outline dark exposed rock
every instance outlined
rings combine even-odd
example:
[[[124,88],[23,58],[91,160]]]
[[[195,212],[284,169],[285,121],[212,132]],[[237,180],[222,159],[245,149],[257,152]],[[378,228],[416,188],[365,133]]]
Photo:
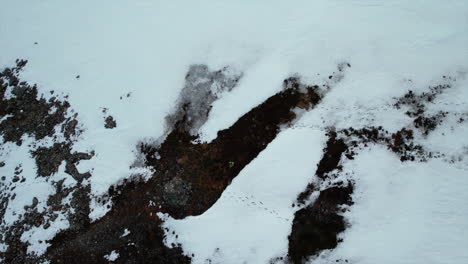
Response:
[[[335,248],[339,242],[338,235],[345,230],[346,224],[338,209],[342,205],[352,205],[353,182],[349,181],[321,190],[317,199],[311,204],[305,205],[314,191],[319,191],[317,186],[311,183],[298,196],[297,203],[306,206],[295,213],[292,230],[289,239],[288,260],[293,263],[303,263],[309,258],[318,254],[322,250]],[[350,128],[338,131],[332,130],[327,133],[328,139],[322,158],[319,163],[315,175],[322,180],[332,179],[343,170],[341,164],[343,159],[353,159],[356,154],[356,149],[368,147],[372,144],[379,144],[383,145],[400,157],[400,161],[423,161],[436,156],[426,151],[419,145],[413,143],[413,130],[404,128],[392,134],[380,127],[368,127],[359,129]]]
[[[141,149],[146,157],[146,165],[155,168],[156,174],[146,182],[130,181],[123,185],[111,188],[108,193],[113,203],[112,210],[101,219],[93,223],[89,223],[89,186],[79,184],[75,187],[65,187],[59,182],[56,187],[56,193],[50,196],[47,202],[49,209],[41,214],[35,211],[34,206],[28,208],[28,214],[5,233],[5,240],[13,247],[1,256],[8,263],[37,263],[39,258],[27,255],[27,245],[20,240],[21,235],[28,227],[41,225],[49,227],[51,222],[58,217],[57,212],[68,212],[70,228],[56,236],[45,256],[53,263],[107,263],[103,256],[116,249],[120,255],[116,263],[189,263],[191,258],[184,256],[178,244],[169,249],[163,244],[164,233],[160,226],[161,222],[156,213],[160,212],[167,213],[176,218],[201,214],[214,204],[224,190],[245,166],[274,139],[280,130],[280,126],[287,124],[295,118],[294,108],[311,109],[322,99],[318,86],[309,86],[302,84],[298,78],[290,78],[284,81],[284,89],[244,115],[231,127],[218,133],[218,137],[210,143],[194,143],[198,138],[196,134],[200,126],[206,121],[212,104],[220,92],[231,90],[239,80],[240,75],[228,75],[228,69],[212,72],[205,66],[193,66],[186,77],[186,85],[179,100],[176,112],[167,118],[168,132],[165,139],[159,146],[141,145]],[[51,147],[38,148],[34,153],[41,175],[46,176],[56,172],[60,164],[65,160],[66,164],[65,171],[80,182],[90,174],[80,175],[75,166],[80,160],[91,158],[92,154],[80,153],[71,153],[71,138],[77,134],[78,122],[73,118],[69,118],[65,118],[56,124],[61,124],[62,132],[68,140],[64,142],[58,142]],[[325,198],[319,200],[327,210],[319,213],[330,218],[334,217],[332,203],[342,200],[333,200],[328,204],[328,197],[338,197],[337,190],[328,195],[326,191],[321,195]],[[337,159],[337,162],[324,162],[323,166],[333,167],[343,155],[330,154],[329,158]],[[69,206],[64,206],[61,201],[71,193],[72,199]],[[130,230],[129,236],[121,237],[121,231],[126,228]],[[200,76],[206,78],[206,82],[199,82]],[[49,154],[53,157],[50,161],[45,160]],[[336,144],[337,151],[344,146]],[[329,172],[324,170],[320,173],[324,176]],[[58,102],[55,98],[48,101]],[[56,107],[51,113],[57,113]],[[338,132],[335,136],[340,141]]]
[[[18,75],[28,61],[23,60],[16,60],[16,67],[4,69],[0,74],[0,118],[5,118],[0,124],[0,133],[3,137],[4,142],[14,142],[19,145],[23,144],[21,138],[24,134],[34,137],[36,139],[41,139],[47,136],[53,136],[55,126],[65,121],[67,111],[70,106],[67,101],[60,101],[53,97],[48,100],[43,97],[39,97],[36,85],[32,86],[25,82],[20,80]],[[11,96],[7,97],[7,91],[10,91]]]
[[[337,132],[332,131],[327,134],[329,134],[329,140],[327,141],[326,150],[323,155],[323,156],[318,165],[316,173],[317,176],[322,179],[325,179],[325,174],[337,168],[343,154],[348,150],[348,147],[345,143],[343,139],[337,139]]]
[[[312,256],[324,249],[331,249],[336,247],[339,241],[337,235],[345,230],[345,222],[343,217],[338,212],[338,206],[343,204],[352,205],[351,196],[353,189],[352,184],[349,184],[345,187],[332,187],[321,192],[313,204],[301,209],[295,213],[292,229],[289,239],[289,245],[288,256],[290,261],[294,263],[304,263],[308,256]]]
[[[56,143],[51,147],[41,147],[35,150],[32,154],[35,159],[37,168],[37,174],[40,176],[49,176],[53,174],[58,172],[58,169],[61,164],[66,158],[67,155],[70,151],[70,146],[65,143]]]
[[[51,147],[40,147],[31,153],[35,159],[37,168],[37,174],[44,177],[49,176],[57,172],[59,167],[64,160],[66,163],[65,172],[69,174],[79,182],[86,178],[91,177],[90,173],[79,173],[76,167],[77,163],[82,160],[88,160],[92,158],[93,154],[75,152],[71,153],[71,143],[56,143]]]
[[[62,125],[62,133],[64,133],[65,138],[69,139],[73,136],[77,135],[77,129],[78,131],[77,125],[78,127],[78,121],[75,119],[68,118],[66,122]],[[76,118],[76,114],[74,117]]]
[[[70,226],[72,230],[80,230],[84,227],[88,226],[90,222],[88,216],[90,212],[90,199],[89,195],[90,191],[90,185],[86,186],[81,186],[73,191],[71,202],[70,204],[73,209],[74,207],[74,213],[70,214],[69,218]]]
[[[0,196],[0,219],[4,219],[3,218],[8,205],[9,199],[10,198],[8,194],[3,194],[3,192]]]
[[[154,178],[168,183],[175,175],[191,185],[190,200],[184,208],[170,206],[164,198],[162,186],[158,187],[161,191],[155,192],[150,199],[158,203],[162,203],[162,210],[177,218],[182,218],[188,215],[197,215],[202,213],[212,205],[219,197],[225,188],[240,171],[247,164],[274,139],[279,131],[279,126],[287,123],[296,117],[292,110],[304,101],[304,97],[310,98],[308,104],[312,106],[318,103],[321,98],[317,92],[319,87],[309,86],[302,92],[296,89],[287,89],[273,96],[241,117],[234,125],[227,129],[218,132],[217,138],[210,143],[192,144],[198,138],[191,135],[186,129],[186,124],[179,122],[175,124],[175,128],[167,137],[165,141],[157,150],[143,146],[147,159],[147,164],[164,173]],[[157,152],[161,159],[154,158]],[[157,187],[160,183],[155,182]]]
[[[68,218],[70,225],[70,229],[78,229],[85,225],[89,224],[89,199],[88,195],[89,191],[89,187],[67,188],[63,188],[63,181],[56,183],[56,192],[48,197],[47,203],[47,207],[45,211],[41,212],[37,210],[38,199],[34,197],[30,206],[25,206],[26,212],[22,218],[9,228],[5,230],[0,230],[4,235],[2,240],[10,246],[5,253],[0,253],[0,257],[6,263],[40,263],[45,260],[43,256],[37,256],[27,253],[28,243],[21,242],[21,237],[24,232],[29,230],[33,227],[38,227],[42,225],[45,229],[49,228],[51,224],[58,216],[58,214],[69,214]],[[72,192],[72,200],[69,206],[62,203],[63,199],[69,195]]]
[[[33,227],[37,227],[43,224],[43,217],[44,213],[38,213],[36,206],[30,206],[26,208],[26,212],[22,220],[13,225],[7,230],[1,230],[3,235],[2,241],[8,245],[8,250],[4,253],[0,253],[0,258],[2,258],[5,263],[39,263],[40,258],[36,256],[28,254],[27,251],[28,244],[21,241],[21,237],[23,233]]]
[[[228,67],[215,71],[210,71],[206,65],[191,65],[185,78],[185,85],[179,97],[174,113],[167,116],[166,120],[168,128],[172,129],[176,123],[185,127],[182,129],[189,131],[191,135],[195,136],[198,132],[198,130],[206,121],[213,102],[219,97],[219,94],[225,91],[230,91],[235,87],[242,75],[238,73],[231,73],[232,69]]]
[[[430,103],[434,103],[434,100],[447,89],[452,88],[450,83],[455,79],[444,76],[443,78],[445,83],[429,87],[428,91],[417,94],[410,90],[405,94],[402,97],[398,98],[394,106],[399,109],[402,107],[406,107],[410,110],[406,111],[406,113],[409,117],[413,118],[414,126],[420,130],[426,136],[437,127],[441,123],[448,113],[440,111],[438,113],[430,115],[426,113],[427,108],[426,105]]]
[[[304,263],[309,257],[319,253],[322,250],[335,248],[338,242],[338,234],[345,230],[346,225],[344,219],[338,212],[338,206],[345,204],[352,205],[351,195],[353,191],[353,186],[350,181],[346,185],[334,186],[320,192],[318,198],[311,204],[301,209],[295,213],[291,233],[288,238],[289,242],[288,249],[288,261],[295,263]],[[324,180],[331,177],[330,173],[337,170],[341,171],[341,167],[340,163],[343,157],[353,158],[354,154],[345,142],[336,131],[332,130],[327,133],[328,137],[327,143],[323,151],[323,155],[318,165],[315,175],[322,180]],[[313,184],[308,184],[305,190],[298,195],[297,202],[304,205],[310,197],[313,192],[317,190]]]
[[[70,106],[67,101],[58,99],[54,96],[48,99],[38,93],[37,86],[20,80],[19,74],[28,61],[22,60],[16,60],[16,67],[4,69],[0,74],[0,119],[4,119],[0,125],[0,133],[3,137],[4,142],[13,142],[21,146],[23,136],[28,136],[38,140],[48,137],[55,143],[49,147],[36,147],[35,143],[30,145],[32,155],[36,162],[38,176],[47,177],[57,172],[61,162],[66,162],[65,172],[68,173],[80,182],[85,178],[90,177],[89,173],[82,174],[77,171],[76,166],[80,160],[90,159],[94,154],[71,152],[72,146],[77,136],[81,133],[76,114],[71,117],[66,117]],[[88,216],[89,210],[83,207],[89,206],[89,199],[85,199],[86,194],[79,197],[79,202],[73,205],[73,209],[61,202],[71,192],[77,188],[76,194],[82,189],[79,185],[65,189],[61,188],[56,188],[56,193],[49,196],[46,210],[39,212],[37,206],[40,200],[33,198],[31,204],[24,206],[25,213],[14,223],[10,227],[4,224],[0,225],[0,232],[2,236],[0,241],[8,245],[6,252],[0,253],[0,261],[7,263],[41,263],[41,258],[27,252],[28,244],[21,241],[21,237],[24,232],[41,225],[48,228],[60,213],[66,215],[70,212],[75,212],[71,215],[79,214]],[[0,183],[0,216],[2,220],[9,201],[15,199],[16,195],[14,191],[17,185],[24,183],[26,179],[22,174],[22,169],[20,164],[15,169],[12,179],[12,187],[8,189]],[[56,128],[60,128],[63,135],[62,139],[57,139]],[[71,220],[71,228],[75,225]],[[88,187],[85,192],[90,192]],[[55,94],[51,91],[51,95]]]
[[[316,174],[319,178],[324,179],[326,178],[326,174],[336,169],[340,169],[339,164],[341,160],[342,155],[348,150],[348,146],[345,143],[343,139],[337,139],[337,134],[334,130],[327,133],[329,138],[327,141],[326,146],[323,151],[323,156],[318,165],[316,172]],[[311,195],[315,190],[315,186],[309,183],[305,190],[298,195],[297,202],[300,204],[304,205]]]
[[[32,205],[31,205],[33,208],[37,206],[38,202],[38,201],[37,197],[34,197],[32,201]]]
[[[116,127],[117,125],[117,123],[112,116],[109,116],[105,118],[105,128],[110,129],[112,129]]]
[[[109,194],[113,202],[112,210],[101,219],[79,230],[69,230],[57,235],[47,253],[48,258],[54,263],[77,263],[78,258],[81,262],[98,263],[102,262],[102,256],[113,250],[117,250],[121,254],[117,261],[124,263],[140,263],[144,262],[163,263],[188,263],[191,258],[183,256],[176,244],[171,250],[162,244],[164,233],[159,226],[160,220],[157,216],[158,211],[179,219],[191,215],[200,215],[213,205],[235,176],[272,141],[280,130],[280,126],[286,124],[295,118],[293,109],[300,106],[309,109],[318,103],[321,99],[316,86],[295,85],[300,80],[296,79],[289,81],[294,85],[302,89],[287,87],[247,113],[229,128],[218,132],[217,138],[210,143],[193,143],[198,138],[190,133],[200,124],[187,117],[194,114],[190,108],[182,107],[177,114],[169,119],[174,121],[173,126],[160,146],[142,145],[141,149],[146,157],[146,165],[154,168],[156,175],[145,182],[128,182],[124,185],[111,188]],[[126,228],[131,231],[130,235],[120,238],[121,230]],[[198,111],[204,115],[209,112]]]
[[[437,113],[437,114],[429,116],[419,116],[413,121],[415,127],[422,130],[424,135],[427,135],[432,131],[440,124],[441,124],[447,113],[441,111]]]
[[[174,178],[164,185],[164,199],[170,206],[179,207],[185,206],[190,197],[191,189],[191,184],[189,183],[184,182],[181,178],[177,177]]]

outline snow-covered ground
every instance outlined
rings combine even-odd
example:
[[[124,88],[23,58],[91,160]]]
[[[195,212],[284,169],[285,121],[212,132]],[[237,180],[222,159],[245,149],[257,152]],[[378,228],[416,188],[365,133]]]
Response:
[[[192,217],[177,221],[171,220],[165,222],[170,229],[169,235],[174,229],[178,238],[173,241],[169,238],[168,243],[178,242],[186,246],[190,253],[195,252],[194,263],[203,263],[207,258],[211,258],[214,263],[267,263],[272,258],[287,254],[287,240],[296,208],[291,207],[299,191],[306,186],[309,180],[314,173],[320,158],[325,139],[324,134],[319,130],[297,129],[286,130],[258,156],[253,163],[249,164],[224,192],[222,196],[213,207],[200,216]]]
[[[230,1],[83,0],[79,1],[41,0],[0,1],[0,67],[12,66],[17,58],[29,60],[21,78],[38,85],[39,92],[50,98],[50,90],[66,96],[84,130],[72,148],[75,152],[95,152],[93,159],[81,161],[77,167],[80,172],[90,171],[92,175],[88,181],[94,199],[107,191],[109,187],[136,173],[148,173],[144,169],[130,167],[135,163],[139,141],[155,141],[166,132],[165,117],[173,111],[190,65],[204,64],[214,71],[228,65],[243,74],[237,86],[214,102],[209,118],[199,131],[203,140],[212,141],[219,130],[228,128],[245,113],[281,89],[283,80],[292,75],[299,75],[306,84],[330,84],[331,88],[316,109],[303,113],[292,127],[283,129],[275,140],[239,174],[214,206],[201,215],[178,220],[168,217],[164,225],[177,234],[178,238],[168,233],[168,245],[173,241],[180,243],[187,254],[194,254],[193,263],[203,263],[208,258],[215,263],[263,263],[286,254],[292,219],[297,208],[290,207],[298,194],[311,182],[325,143],[325,132],[328,127],[344,128],[351,127],[381,126],[392,132],[412,125],[412,119],[405,114],[406,109],[397,109],[391,104],[410,89],[418,93],[444,81],[442,75],[456,78],[449,89],[428,105],[428,112],[447,111],[451,115],[428,136],[417,134],[415,140],[432,151],[444,153],[446,158],[430,160],[426,163],[403,163],[381,145],[363,149],[354,159],[345,161],[342,168],[355,181],[354,204],[344,215],[350,226],[342,235],[343,241],[335,250],[324,252],[311,263],[328,263],[344,258],[353,263],[468,263],[468,136],[468,122],[456,122],[461,117],[468,118],[468,1],[460,0],[404,0]],[[40,207],[46,206],[47,196],[55,190],[51,182],[35,177],[36,166],[26,143],[19,147],[12,143],[4,143],[0,153],[0,159],[7,165],[0,168],[1,176],[13,177],[16,166],[21,163],[26,182],[16,186],[17,198],[8,204],[4,219],[6,225],[13,223],[36,196]],[[31,243],[31,252],[44,253],[44,244],[38,246],[37,241],[52,238],[51,229],[35,228],[22,237]],[[337,83],[328,78],[343,61],[351,64]],[[98,218],[108,210],[92,200],[91,218]],[[54,179],[67,179],[66,184],[76,184],[62,165]],[[110,115],[116,120],[117,128],[105,129],[103,121]],[[59,218],[52,225],[55,232],[68,226],[67,220]],[[109,253],[109,260],[118,258],[119,254]]]

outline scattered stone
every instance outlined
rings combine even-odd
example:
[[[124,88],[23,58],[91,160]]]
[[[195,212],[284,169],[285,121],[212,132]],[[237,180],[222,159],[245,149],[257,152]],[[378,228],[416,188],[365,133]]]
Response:
[[[71,117],[67,117],[70,106],[66,100],[60,100],[55,96],[48,99],[38,93],[37,86],[20,80],[20,73],[28,61],[22,60],[16,60],[16,67],[4,69],[0,74],[0,118],[4,118],[0,125],[0,133],[3,137],[3,142],[13,142],[19,145],[23,144],[21,138],[25,135],[38,140],[49,137],[56,142],[50,147],[37,147],[33,144],[29,145],[32,155],[36,162],[38,176],[47,177],[57,172],[61,162],[66,161],[66,171],[80,183],[84,178],[89,178],[89,173],[79,173],[76,168],[76,164],[81,160],[90,159],[94,154],[71,152],[72,145],[81,131],[75,114]],[[27,252],[28,244],[21,241],[22,234],[34,227],[38,227],[42,225],[46,228],[50,227],[50,222],[55,220],[59,214],[70,215],[69,221],[72,229],[76,224],[71,220],[74,215],[81,214],[88,218],[89,208],[89,201],[82,194],[72,208],[62,203],[63,199],[71,192],[78,188],[76,186],[67,188],[57,188],[56,193],[49,196],[46,209],[38,213],[37,208],[40,199],[33,197],[31,205],[24,206],[25,212],[13,225],[6,225],[0,222],[1,243],[8,245],[7,250],[0,253],[0,261],[7,263],[42,263],[46,259]],[[9,201],[15,199],[17,193],[12,193],[16,186],[25,182],[26,178],[21,175],[23,170],[21,164],[15,168],[12,180],[13,186],[8,189],[0,183],[0,216],[2,220]],[[60,127],[63,134],[63,140],[57,143],[56,127]],[[89,193],[89,188],[84,191]],[[50,91],[51,96],[55,93]],[[3,176],[3,181],[7,178]]]
[[[446,90],[451,88],[451,82],[455,81],[455,79],[445,76],[443,76],[444,82],[445,83],[429,87],[428,91],[417,94],[410,90],[396,101],[394,105],[397,109],[404,107],[408,108],[405,114],[413,119],[414,126],[417,128],[426,136],[435,129],[438,125],[442,123],[448,113],[440,111],[436,114],[430,115],[426,113],[427,108],[426,105],[430,103],[434,103],[435,99]]]
[[[26,82],[20,81],[19,74],[28,61],[25,60],[17,60],[15,68],[7,68],[0,72],[0,117],[7,117],[0,124],[0,133],[3,137],[3,142],[14,142],[18,145],[22,144],[21,137],[26,134],[33,137],[37,140],[53,136],[55,126],[66,121],[66,115],[67,111],[70,106],[67,101],[60,101],[55,98],[51,98],[47,101],[43,96],[39,97],[36,85],[30,85]],[[7,91],[10,91],[11,97],[6,97]]]

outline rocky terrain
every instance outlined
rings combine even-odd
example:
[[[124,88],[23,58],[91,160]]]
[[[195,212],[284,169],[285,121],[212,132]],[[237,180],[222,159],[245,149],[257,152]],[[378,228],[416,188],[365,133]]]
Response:
[[[217,138],[210,142],[199,142],[197,132],[206,121],[219,92],[233,90],[242,74],[226,75],[227,68],[212,72],[204,65],[193,65],[185,77],[186,82],[174,112],[166,118],[167,132],[158,144],[141,143],[139,149],[144,157],[144,166],[152,168],[154,175],[147,180],[135,176],[119,185],[111,187],[106,195],[97,200],[103,203],[111,201],[112,207],[105,216],[92,223],[89,218],[91,194],[86,180],[93,175],[89,172],[80,173],[76,167],[80,161],[92,159],[94,154],[74,152],[72,147],[82,128],[65,97],[47,99],[38,94],[36,86],[20,80],[19,74],[28,61],[17,60],[17,65],[3,70],[0,77],[2,99],[0,132],[4,142],[11,142],[21,146],[23,135],[35,138],[29,153],[36,161],[37,176],[50,180],[55,187],[55,192],[47,198],[46,210],[37,210],[38,199],[34,198],[30,206],[24,206],[25,213],[9,226],[3,220],[1,240],[9,246],[1,256],[5,263],[36,263],[47,260],[53,263],[107,263],[109,252],[119,252],[113,263],[190,263],[192,255],[185,255],[178,244],[169,246],[164,243],[167,231],[161,225],[160,212],[178,219],[202,214],[212,206],[242,169],[273,141],[283,127],[292,125],[297,117],[297,110],[312,111],[333,87],[329,85],[315,86],[305,85],[297,76],[284,80],[283,89],[244,115],[229,128],[218,132]],[[310,183],[291,206],[298,208],[294,216],[287,255],[273,260],[300,263],[319,254],[322,250],[335,248],[342,239],[338,236],[349,226],[341,213],[352,208],[354,183],[353,179],[334,181],[342,172],[343,159],[353,160],[359,151],[371,145],[382,145],[399,157],[402,162],[425,162],[429,159],[444,158],[443,154],[430,152],[414,141],[415,129],[427,137],[451,112],[440,112],[434,115],[426,115],[426,106],[451,86],[449,81],[420,94],[409,91],[400,98],[395,98],[394,108],[408,108],[407,114],[413,121],[413,125],[391,133],[381,126],[376,127],[337,129],[329,126],[327,134],[328,139],[315,174],[319,182]],[[60,214],[64,214],[70,225],[49,241],[40,241],[50,245],[44,255],[31,254],[21,237],[33,227],[49,228]],[[27,181],[19,165],[14,175],[2,176],[1,211],[3,217],[9,202],[15,199],[14,187]],[[71,187],[63,186],[63,180],[54,182],[50,175],[57,173],[61,164],[65,165],[65,172],[77,182]],[[343,64],[329,79],[339,82],[349,64]],[[109,115],[105,120],[105,128],[114,128],[117,122]],[[45,138],[49,140],[48,144],[41,143]],[[462,115],[458,121],[465,122]]]
[[[79,1],[26,0],[3,2],[0,9],[0,228],[0,263],[122,263],[267,264],[468,263],[468,209],[466,205],[468,178],[468,42],[468,1],[298,0],[293,4],[283,1],[133,1],[83,0]]]

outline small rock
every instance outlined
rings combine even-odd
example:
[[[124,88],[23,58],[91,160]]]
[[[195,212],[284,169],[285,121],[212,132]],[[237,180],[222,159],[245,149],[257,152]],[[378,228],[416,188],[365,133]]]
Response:
[[[105,120],[105,128],[110,129],[116,128],[117,124],[113,117],[112,116],[108,116]]]
[[[34,197],[32,201],[32,206],[33,208],[37,206],[38,202],[38,201],[37,197]]]

